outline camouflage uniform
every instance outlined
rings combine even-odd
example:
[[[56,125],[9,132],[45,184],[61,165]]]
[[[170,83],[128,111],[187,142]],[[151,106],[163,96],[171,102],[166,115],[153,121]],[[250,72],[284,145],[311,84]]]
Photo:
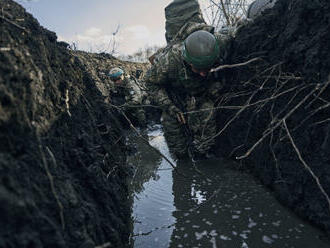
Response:
[[[140,126],[144,126],[146,121],[145,118],[145,112],[142,106],[146,93],[142,88],[141,84],[136,78],[126,75],[121,83],[113,83],[110,88],[112,104],[122,107],[125,113],[130,119],[132,118],[132,122]]]
[[[175,0],[165,8],[166,26],[166,31],[165,35],[167,43],[171,42],[175,37],[185,23],[191,22],[198,23],[205,23],[199,4],[197,0]]]
[[[179,157],[186,156],[191,148],[198,154],[205,155],[215,143],[215,139],[211,138],[216,134],[216,126],[214,109],[214,104],[223,85],[217,79],[217,75],[211,75],[207,77],[202,77],[192,71],[190,65],[186,64],[182,57],[182,42],[177,42],[165,48],[157,56],[154,64],[147,73],[146,81],[152,95],[158,103],[163,109],[162,121],[165,137],[172,153]],[[181,38],[177,40],[183,40],[192,32],[202,29],[213,33],[213,28],[205,24],[197,23],[187,23],[176,36]],[[223,63],[228,49],[227,47],[229,43],[228,38],[219,34],[215,34],[219,43],[221,53],[219,57],[219,64]],[[185,113],[186,124],[180,124],[175,116],[180,112]]]

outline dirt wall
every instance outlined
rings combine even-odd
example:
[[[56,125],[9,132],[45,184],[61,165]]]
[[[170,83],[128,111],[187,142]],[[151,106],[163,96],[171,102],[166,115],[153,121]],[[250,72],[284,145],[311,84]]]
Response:
[[[105,247],[126,247],[130,232],[130,203],[127,197],[128,192],[126,181],[131,170],[125,166],[126,150],[124,133],[125,125],[119,117],[117,112],[108,105],[110,97],[106,86],[109,80],[104,74],[114,65],[123,67],[128,71],[139,69],[141,65],[121,62],[106,54],[90,54],[67,49],[67,44],[57,41],[56,34],[41,27],[38,22],[20,6],[11,0],[0,0],[0,7],[2,11],[0,21],[0,181],[0,247],[94,247],[105,243]]]
[[[299,0],[279,0],[273,9],[265,11],[264,15],[249,23],[239,30],[235,39],[229,63],[235,64],[249,61],[254,58],[260,59],[247,65],[221,71],[226,83],[223,96],[219,100],[218,122],[219,132],[217,137],[218,143],[218,153],[234,159],[240,163],[242,167],[251,169],[265,184],[270,186],[276,193],[281,201],[305,218],[325,229],[330,231],[330,202],[328,196],[330,192],[329,156],[330,146],[329,136],[330,132],[329,118],[330,84],[330,51],[329,47],[330,33],[330,2],[325,0],[313,0],[309,1]]]

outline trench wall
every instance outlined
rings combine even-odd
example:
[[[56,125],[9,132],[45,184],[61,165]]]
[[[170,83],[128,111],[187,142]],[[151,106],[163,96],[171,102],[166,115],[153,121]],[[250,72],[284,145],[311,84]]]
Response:
[[[116,111],[109,106],[110,97],[107,85],[109,79],[105,76],[111,66],[123,66],[128,72],[140,69],[141,65],[122,62],[107,54],[92,54],[69,50],[66,43],[57,42],[56,34],[41,27],[38,22],[19,5],[11,0],[1,0],[0,37],[0,193],[0,247],[93,247],[104,244],[108,247],[125,247],[128,243],[131,222],[130,215],[130,205],[126,180],[129,176],[131,170],[125,166],[126,150],[124,132],[127,126]]]
[[[232,50],[228,63],[234,64],[248,61],[254,58],[261,59],[246,65],[221,71],[225,84],[222,97],[218,102],[217,120],[219,132],[217,138],[217,152],[223,156],[230,157],[239,162],[242,168],[249,168],[267,185],[273,189],[281,201],[302,216],[328,231],[330,230],[330,210],[329,206],[330,182],[329,166],[330,148],[330,130],[329,113],[330,90],[329,86],[330,78],[330,51],[329,47],[330,35],[330,2],[323,0],[313,0],[309,1],[297,0],[279,0],[273,9],[265,11],[263,15],[239,29],[233,45]]]

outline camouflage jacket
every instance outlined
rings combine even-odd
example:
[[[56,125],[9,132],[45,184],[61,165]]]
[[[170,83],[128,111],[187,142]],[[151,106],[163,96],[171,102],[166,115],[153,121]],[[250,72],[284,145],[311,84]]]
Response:
[[[201,12],[200,6],[197,0],[175,0],[169,4],[165,9],[165,13],[166,21],[165,26],[166,32],[165,36],[168,44],[172,41],[186,23],[193,22],[201,24],[205,24],[206,23],[202,15],[202,10]]]
[[[135,105],[142,104],[143,99],[145,95],[146,94],[138,80],[128,75],[125,75],[125,77],[123,81],[119,84],[113,83],[110,88],[111,93],[111,97],[113,100],[113,104],[117,105],[121,105],[125,104],[130,105]]]
[[[217,95],[222,88],[221,75],[215,74],[211,74],[207,77],[202,77],[197,74],[192,72],[190,66],[186,64],[182,57],[182,52],[183,42],[181,41],[164,48],[158,55],[154,63],[147,73],[146,78],[146,82],[155,101],[166,109],[170,105],[175,105],[172,101],[168,91],[172,91],[175,94],[180,94],[182,98],[187,99],[187,97],[201,98],[207,100],[215,101]],[[222,34],[215,34],[220,46],[220,51],[218,64],[223,64],[225,61],[230,48],[231,38]],[[199,28],[213,32],[213,28],[204,24],[197,24],[184,27],[187,31],[186,33],[179,32],[177,36],[184,38],[191,32],[195,31]]]

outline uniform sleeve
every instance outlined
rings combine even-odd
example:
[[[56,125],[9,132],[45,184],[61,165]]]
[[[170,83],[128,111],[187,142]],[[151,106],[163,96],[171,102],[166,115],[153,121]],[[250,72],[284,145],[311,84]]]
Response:
[[[127,79],[127,80],[129,95],[127,100],[129,104],[137,105],[138,104],[142,104],[143,93],[141,87],[140,87],[138,82],[133,78],[132,78]]]
[[[163,53],[158,56],[156,63],[150,68],[146,76],[146,83],[148,90],[148,94],[152,102],[160,107],[165,111],[173,112],[174,113],[179,111],[172,102],[168,95],[166,91],[166,87],[170,87],[170,82],[178,79],[176,78],[178,67],[178,63],[180,63],[180,55],[181,57],[180,48],[180,44],[176,44],[171,47],[167,50],[166,48]]]
[[[146,77],[146,84],[148,91],[148,93],[150,100],[159,106],[162,107],[171,103],[171,102],[166,92],[165,87],[169,80],[169,58],[170,54],[168,53],[160,56],[157,61],[148,71]]]
[[[229,62],[230,55],[233,41],[233,36],[229,35],[230,34],[225,35],[220,33],[216,33],[214,34],[218,42],[220,50],[219,59],[219,64],[225,64]]]
[[[158,61],[147,71],[146,78],[145,78],[147,83],[150,84],[150,83],[155,84],[162,84],[167,82],[168,80],[169,60],[170,62],[171,53],[165,53],[167,54],[163,54],[157,55],[160,57],[156,60]]]

